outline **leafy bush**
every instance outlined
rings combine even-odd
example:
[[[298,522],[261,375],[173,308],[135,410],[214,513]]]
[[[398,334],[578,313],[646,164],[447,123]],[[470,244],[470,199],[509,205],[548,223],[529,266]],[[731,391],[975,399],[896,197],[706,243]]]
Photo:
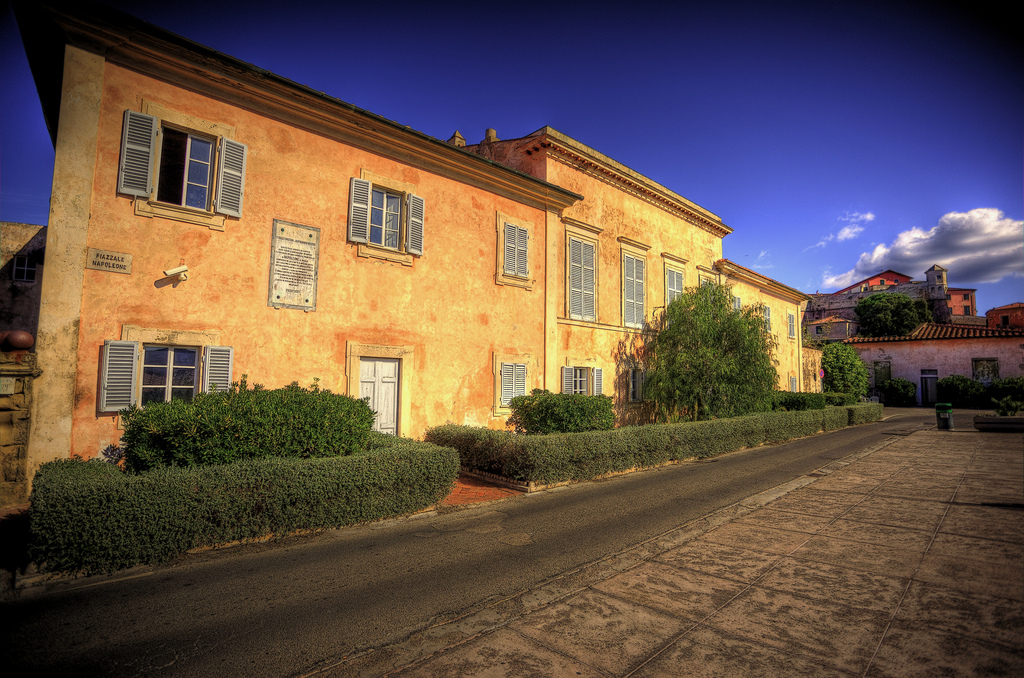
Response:
[[[90,574],[113,571],[138,564],[163,562],[192,548],[271,535],[281,536],[297,530],[331,528],[413,512],[437,503],[447,495],[458,473],[458,456],[454,450],[391,436],[390,446],[381,445],[372,453],[342,457],[307,459],[254,458],[234,464],[200,467],[166,467],[139,474],[126,474],[113,465],[97,461],[61,460],[42,465],[34,478],[30,511],[30,557],[44,571]]]
[[[824,373],[822,382],[823,390],[827,392],[847,393],[859,398],[864,396],[868,389],[868,373],[867,368],[855,349],[845,343],[833,343],[826,346],[822,352],[821,366]]]
[[[968,408],[984,408],[988,402],[985,397],[986,388],[983,384],[962,375],[952,375],[937,380],[937,397],[939,402],[947,402],[955,407]]]
[[[915,384],[905,379],[899,378],[886,380],[880,387],[886,406],[901,407],[911,407],[917,405],[917,388]]]
[[[855,404],[859,401],[859,396],[849,393],[831,392],[827,392],[822,394],[825,398],[826,404],[829,406],[836,406],[843,407]]]
[[[506,423],[518,433],[533,434],[544,434],[578,432],[613,429],[614,423],[614,414],[611,397],[601,395],[591,396],[575,394],[556,394],[540,389],[534,389],[531,396],[517,396],[510,401],[511,414]]]
[[[825,409],[826,405],[826,401],[825,394],[819,393],[808,393],[781,391],[776,391],[773,398],[773,409],[789,411]]]
[[[988,395],[992,398],[998,400],[1009,397],[1013,400],[1020,401],[1024,401],[1024,377],[1011,377],[1013,378],[1000,379],[994,380],[988,390]]]
[[[152,403],[143,408],[133,406],[121,412],[125,428],[122,438],[126,468],[137,472],[165,466],[186,466],[230,463],[248,458],[275,457],[303,458],[350,455],[363,450],[373,424],[374,414],[365,401],[332,393],[315,384],[309,389],[299,387],[296,383],[282,389],[268,390],[259,385],[249,388],[244,377],[226,392],[197,394],[193,400]]]
[[[428,429],[423,440],[458,450],[462,467],[499,474],[514,480],[547,484],[559,482],[587,480],[611,473],[654,466],[675,460],[709,457],[743,448],[778,442],[879,419],[883,410],[882,405],[869,403],[840,408],[785,412],[769,412],[717,420],[627,427],[606,431],[530,436],[475,427],[449,424]]]
[[[992,401],[995,405],[995,410],[998,416],[1016,416],[1021,409],[1024,409],[1024,402],[1014,400],[1012,396],[1007,396],[1000,399],[992,398]]]

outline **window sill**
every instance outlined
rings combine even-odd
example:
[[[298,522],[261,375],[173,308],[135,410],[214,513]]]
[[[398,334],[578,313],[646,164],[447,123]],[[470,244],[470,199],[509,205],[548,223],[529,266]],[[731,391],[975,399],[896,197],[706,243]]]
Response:
[[[387,261],[411,267],[414,259],[413,255],[371,244],[359,243],[357,247],[357,256],[361,257],[381,259]]]
[[[136,215],[149,218],[157,217],[204,226],[216,231],[225,231],[226,216],[191,208],[139,199],[134,200]]]
[[[535,281],[530,279],[522,278],[503,273],[499,273],[495,279],[496,284],[516,287],[532,291]]]

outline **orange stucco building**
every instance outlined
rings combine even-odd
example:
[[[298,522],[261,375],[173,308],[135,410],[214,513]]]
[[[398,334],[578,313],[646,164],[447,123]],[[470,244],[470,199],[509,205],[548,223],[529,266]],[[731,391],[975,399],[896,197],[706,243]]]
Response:
[[[779,338],[780,388],[801,389],[800,320],[804,294],[722,259],[722,238],[731,231],[718,216],[551,128],[507,143],[490,137],[476,146],[438,140],[108,9],[57,10],[25,5],[17,12],[56,152],[37,348],[40,370],[31,422],[30,464],[70,454],[92,457],[121,438],[117,411],[129,404],[171,399],[225,386],[243,376],[272,388],[296,381],[371,400],[381,430],[414,437],[445,421],[503,428],[509,397],[535,388],[614,395],[620,418],[631,404],[631,373],[620,359],[623,344],[677,291],[706,279],[730,283],[742,303],[765,303]],[[28,38],[62,36],[64,43]]]

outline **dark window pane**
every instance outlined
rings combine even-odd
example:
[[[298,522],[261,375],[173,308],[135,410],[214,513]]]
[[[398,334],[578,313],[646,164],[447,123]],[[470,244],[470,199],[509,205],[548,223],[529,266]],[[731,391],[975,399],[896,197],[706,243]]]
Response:
[[[207,187],[190,184],[187,189],[185,205],[191,207],[199,209],[206,209],[207,205]]]
[[[372,190],[371,206],[377,208],[383,208],[384,202],[384,194],[381,192],[376,190]]]
[[[187,386],[191,387],[195,385],[195,370],[190,368],[174,368],[172,375],[172,386]]]
[[[188,176],[189,183],[207,186],[209,181],[209,164],[197,163],[194,162],[189,165]]]
[[[378,226],[371,225],[370,234],[370,242],[377,244],[383,244],[382,228]]]
[[[174,388],[171,392],[171,400],[181,400],[189,402],[193,399],[194,392],[193,388],[185,389]]]
[[[142,405],[144,406],[150,403],[157,402],[163,402],[165,398],[165,392],[163,388],[142,388]]]
[[[174,350],[174,357],[173,364],[176,366],[196,366],[196,361],[197,351],[190,349],[181,349],[179,348]]]
[[[144,367],[143,376],[143,385],[150,386],[162,386],[166,384],[167,372],[167,367]]]
[[[194,160],[198,160],[208,164],[210,160],[212,145],[211,141],[193,137],[190,146],[190,158]]]
[[[185,165],[185,157],[188,138],[186,134],[172,129],[162,128],[163,138],[161,152],[157,200],[180,205],[182,201],[182,195]]]
[[[164,347],[145,347],[144,365],[159,365],[166,366],[168,362],[168,348]]]

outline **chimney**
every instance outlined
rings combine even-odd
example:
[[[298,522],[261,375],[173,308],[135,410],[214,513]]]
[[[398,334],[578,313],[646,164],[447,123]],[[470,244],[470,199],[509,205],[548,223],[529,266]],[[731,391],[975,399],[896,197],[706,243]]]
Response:
[[[460,148],[465,147],[466,143],[465,139],[457,129],[454,134],[448,139],[446,143]]]

